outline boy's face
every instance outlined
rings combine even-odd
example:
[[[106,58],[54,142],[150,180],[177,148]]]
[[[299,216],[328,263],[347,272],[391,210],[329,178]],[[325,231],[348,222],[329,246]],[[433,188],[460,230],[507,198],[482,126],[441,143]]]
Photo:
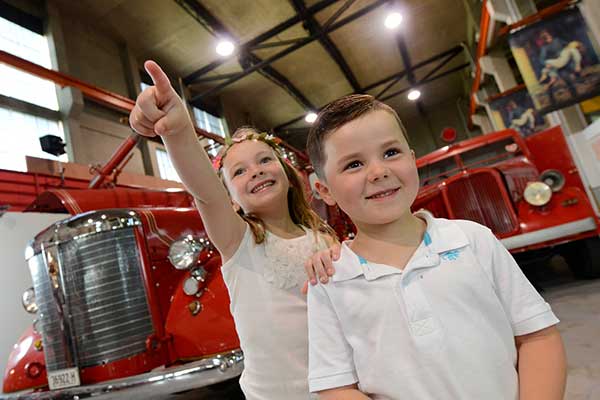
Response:
[[[394,222],[410,211],[410,207],[417,195],[419,182],[414,153],[409,147],[395,118],[388,111],[378,110],[370,112],[358,119],[348,123],[329,135],[324,142],[324,152],[326,161],[323,167],[324,180],[316,185],[323,199],[330,205],[338,204],[350,217],[357,226],[386,224]]]

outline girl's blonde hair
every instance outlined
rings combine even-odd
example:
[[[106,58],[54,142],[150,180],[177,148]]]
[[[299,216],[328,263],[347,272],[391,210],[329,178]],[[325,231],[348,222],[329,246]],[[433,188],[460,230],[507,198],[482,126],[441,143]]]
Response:
[[[252,127],[245,126],[237,129],[231,137],[232,141],[228,142],[221,150],[215,159],[215,167],[219,176],[227,188],[222,172],[222,165],[229,149],[236,144],[246,140],[256,140],[264,142],[272,148],[288,179],[289,183],[289,189],[287,194],[288,210],[291,218],[294,223],[311,229],[315,233],[319,232],[329,236],[332,241],[337,241],[335,232],[326,222],[322,220],[310,206],[306,197],[304,186],[303,182],[295,168],[285,161],[278,145],[279,142],[273,136],[262,133]],[[251,213],[246,214],[240,207],[238,213],[246,223],[250,226],[256,244],[263,243],[265,239],[266,229],[264,222],[257,216]]]

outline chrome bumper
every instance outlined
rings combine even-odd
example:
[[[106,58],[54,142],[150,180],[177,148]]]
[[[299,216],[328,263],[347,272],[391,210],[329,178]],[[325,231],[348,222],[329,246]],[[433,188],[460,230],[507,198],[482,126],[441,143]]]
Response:
[[[506,238],[501,240],[502,244],[509,250],[517,248],[523,247],[572,235],[585,232],[596,229],[596,224],[594,218],[590,217],[584,219],[578,220],[568,223],[519,235]]]
[[[158,369],[151,372],[117,380],[108,381],[103,383],[45,392],[21,392],[10,394],[0,394],[0,400],[45,400],[49,399],[58,400],[80,400],[88,398],[105,400],[112,399],[142,400],[157,399],[165,399],[171,394],[209,386],[239,376],[243,369],[244,356],[240,349],[196,361],[187,363],[180,366]]]

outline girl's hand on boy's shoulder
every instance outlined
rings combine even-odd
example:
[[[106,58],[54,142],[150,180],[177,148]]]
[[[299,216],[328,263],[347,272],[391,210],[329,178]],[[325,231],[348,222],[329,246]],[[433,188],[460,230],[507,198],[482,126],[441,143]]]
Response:
[[[191,127],[191,122],[185,106],[171,85],[167,76],[163,71],[158,64],[153,61],[146,61],[144,67],[152,79],[154,85],[145,89],[138,97],[135,105],[130,114],[129,121],[132,128],[138,133],[142,135],[151,137],[156,135],[167,136],[175,134]]]
[[[306,294],[308,290],[308,284],[315,285],[317,284],[317,279],[322,283],[326,283],[329,281],[329,277],[334,275],[335,271],[332,262],[338,260],[340,255],[341,245],[336,243],[327,249],[314,253],[305,263],[305,269],[308,279],[305,283],[302,289],[302,293]]]

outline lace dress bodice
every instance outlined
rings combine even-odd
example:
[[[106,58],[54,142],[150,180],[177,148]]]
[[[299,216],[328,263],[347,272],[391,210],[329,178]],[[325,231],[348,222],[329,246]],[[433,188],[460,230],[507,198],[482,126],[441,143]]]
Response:
[[[263,274],[266,281],[275,286],[281,289],[288,289],[302,285],[308,279],[304,267],[305,261],[321,247],[313,234],[305,230],[305,235],[295,238],[289,239],[285,239],[268,232],[264,243],[266,260],[264,267]]]

